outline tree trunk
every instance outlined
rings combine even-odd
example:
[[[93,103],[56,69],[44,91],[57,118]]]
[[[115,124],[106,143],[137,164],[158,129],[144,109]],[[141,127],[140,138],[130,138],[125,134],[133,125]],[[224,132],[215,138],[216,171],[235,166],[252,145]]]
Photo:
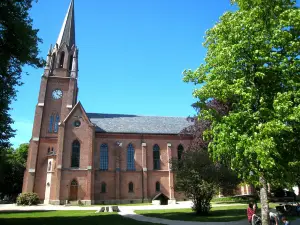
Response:
[[[262,176],[259,178],[261,186],[260,191],[261,210],[261,213],[262,225],[269,225],[269,206],[268,202],[267,187],[267,183],[264,177]]]

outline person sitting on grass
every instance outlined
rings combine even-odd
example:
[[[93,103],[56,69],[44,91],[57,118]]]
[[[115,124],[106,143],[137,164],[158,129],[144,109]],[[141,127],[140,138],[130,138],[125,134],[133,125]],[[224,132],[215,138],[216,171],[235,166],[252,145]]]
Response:
[[[291,224],[284,215],[282,218],[282,220],[283,224],[286,225],[291,225]]]
[[[252,224],[252,217],[255,213],[256,215],[256,205],[252,203],[249,203],[249,207],[247,209],[247,215],[249,224]]]

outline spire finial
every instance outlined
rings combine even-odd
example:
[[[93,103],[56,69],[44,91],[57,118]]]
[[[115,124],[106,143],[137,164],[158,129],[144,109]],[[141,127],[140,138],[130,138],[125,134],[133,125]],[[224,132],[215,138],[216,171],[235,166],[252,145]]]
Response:
[[[58,48],[64,43],[70,47],[73,47],[71,46],[75,45],[75,21],[74,4],[74,0],[71,0],[68,10],[66,15],[60,32],[56,43],[58,46]]]

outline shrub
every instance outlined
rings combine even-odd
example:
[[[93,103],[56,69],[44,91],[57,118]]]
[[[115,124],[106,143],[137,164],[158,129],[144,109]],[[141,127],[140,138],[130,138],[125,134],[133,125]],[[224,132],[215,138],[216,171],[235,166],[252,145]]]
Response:
[[[16,200],[17,205],[37,205],[40,201],[38,195],[35,193],[30,192],[28,193],[21,193],[17,198],[17,202]]]

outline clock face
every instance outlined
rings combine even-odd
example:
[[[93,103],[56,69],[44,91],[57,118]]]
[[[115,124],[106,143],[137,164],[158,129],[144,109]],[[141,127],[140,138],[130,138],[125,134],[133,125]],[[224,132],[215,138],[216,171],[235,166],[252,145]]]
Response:
[[[55,99],[60,99],[61,98],[63,93],[62,92],[60,89],[57,89],[53,91],[52,94],[52,98]]]

